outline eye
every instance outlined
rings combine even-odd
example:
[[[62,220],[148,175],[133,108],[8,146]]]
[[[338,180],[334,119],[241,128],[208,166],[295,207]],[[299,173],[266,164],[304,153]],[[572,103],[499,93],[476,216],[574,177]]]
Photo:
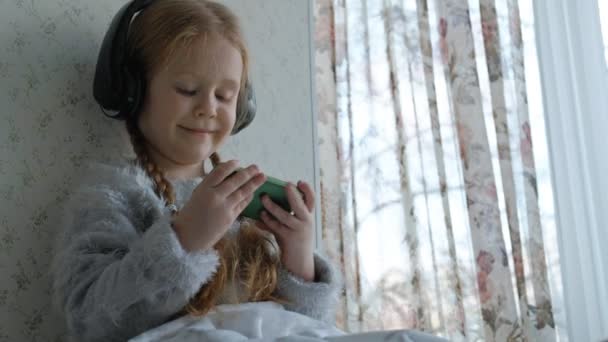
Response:
[[[220,93],[216,94],[216,98],[221,101],[224,102],[226,102],[230,100],[231,99],[227,96],[223,94],[218,94]]]
[[[216,93],[216,98],[221,101],[224,102],[230,102],[233,100],[235,93],[231,91],[222,91],[224,92],[220,92]]]
[[[191,97],[197,94],[197,90],[193,90],[181,89],[183,88],[176,87],[177,92],[183,95]]]

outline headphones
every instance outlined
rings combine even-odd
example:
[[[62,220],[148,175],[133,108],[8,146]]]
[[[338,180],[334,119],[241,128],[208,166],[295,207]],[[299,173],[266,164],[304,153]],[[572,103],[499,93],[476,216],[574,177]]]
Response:
[[[127,61],[126,47],[129,28],[132,20],[135,15],[143,10],[156,0],[132,0],[123,6],[114,17],[104,38],[99,53],[93,84],[93,94],[105,115],[113,119],[122,120],[134,119],[141,109],[145,95],[146,83],[141,64],[137,61]],[[249,125],[255,117],[257,106],[254,92],[251,84],[248,80],[244,90],[245,94],[239,94],[236,113],[236,120],[231,135],[235,134]],[[117,112],[113,115],[108,114],[106,110]]]

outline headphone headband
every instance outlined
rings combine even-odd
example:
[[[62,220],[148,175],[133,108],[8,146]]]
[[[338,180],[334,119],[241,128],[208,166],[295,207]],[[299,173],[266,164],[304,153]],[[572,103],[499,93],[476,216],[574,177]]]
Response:
[[[93,96],[107,116],[115,119],[124,120],[134,116],[140,110],[145,94],[146,81],[140,65],[128,65],[126,53],[127,49],[127,41],[130,25],[134,16],[157,0],[133,0],[122,6],[113,19],[108,30],[105,35],[99,53],[93,85]],[[251,123],[255,116],[256,110],[256,101],[252,85],[248,82],[243,95],[243,101],[239,101],[237,108],[237,118],[232,134],[236,134]],[[113,115],[108,114],[105,110],[117,112]]]
[[[122,6],[113,19],[102,43],[98,58],[94,80],[94,86],[93,93],[96,100],[104,109],[112,111],[121,111],[124,107],[125,103],[125,83],[122,72],[117,72],[125,67],[125,57],[126,46],[129,28],[133,16],[151,4],[155,0],[134,0]],[[118,118],[122,115],[120,112],[116,115],[111,117]]]

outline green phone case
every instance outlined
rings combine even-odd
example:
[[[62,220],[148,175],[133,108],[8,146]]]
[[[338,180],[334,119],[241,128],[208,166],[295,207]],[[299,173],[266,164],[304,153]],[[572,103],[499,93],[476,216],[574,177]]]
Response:
[[[266,176],[267,179],[254,193],[253,199],[240,215],[256,220],[260,220],[260,214],[265,208],[261,200],[261,196],[264,194],[268,194],[272,201],[288,212],[292,212],[286,195],[286,188],[287,182],[278,179],[270,176]],[[237,170],[243,169],[241,167]]]
[[[278,205],[288,212],[292,212],[286,195],[285,187],[288,183],[273,177],[267,176],[266,182],[259,187],[255,192],[252,200],[242,213],[241,215],[252,219],[259,220],[261,212],[265,208],[261,200],[262,195],[268,194],[274,203]]]

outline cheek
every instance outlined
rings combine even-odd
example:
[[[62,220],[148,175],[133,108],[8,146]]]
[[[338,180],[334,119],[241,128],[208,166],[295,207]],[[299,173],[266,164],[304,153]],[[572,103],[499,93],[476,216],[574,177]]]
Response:
[[[168,91],[161,96],[157,96],[155,100],[153,100],[155,103],[155,108],[158,108],[158,111],[164,113],[165,115],[173,117],[182,114],[187,111],[191,107],[191,103],[190,99],[180,95],[173,91]]]
[[[192,109],[192,100],[174,93],[166,93],[162,96],[159,96],[151,101],[150,111],[155,121],[162,122],[166,129],[171,125],[179,123],[182,118],[190,113]]]
[[[192,105],[193,101],[186,97],[172,92],[167,98],[167,104],[170,108],[175,114],[179,114],[188,113],[192,109]]]
[[[141,113],[139,121],[141,130],[149,138],[156,140],[167,135],[167,131],[176,120],[177,112],[177,100],[174,96],[151,96],[146,104],[145,110]]]
[[[166,123],[161,116],[158,111],[154,110],[155,107],[149,107],[153,110],[149,110],[142,112],[139,118],[139,127],[141,131],[147,140],[156,144],[160,142],[162,136],[165,136],[164,131]]]
[[[221,112],[222,114],[223,120],[226,124],[230,124],[233,126],[236,121],[236,105],[231,105],[224,107]]]

